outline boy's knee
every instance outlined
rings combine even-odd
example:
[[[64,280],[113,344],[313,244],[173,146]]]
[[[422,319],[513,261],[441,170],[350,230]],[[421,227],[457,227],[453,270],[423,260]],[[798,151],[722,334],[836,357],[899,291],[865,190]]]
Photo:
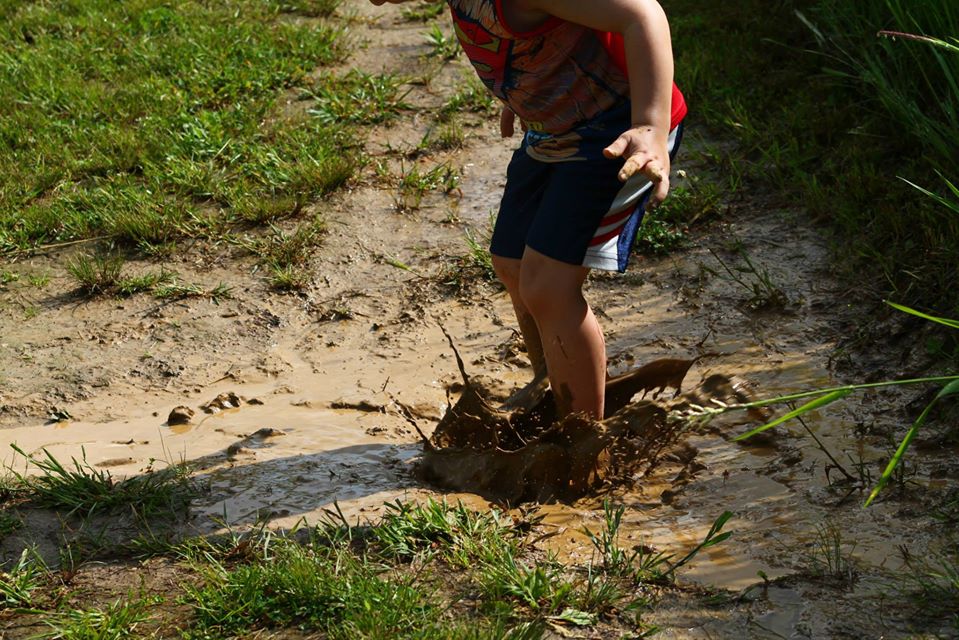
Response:
[[[492,263],[494,271],[499,279],[509,291],[517,291],[519,287],[521,267],[521,261],[519,260],[492,255]]]
[[[541,270],[524,269],[520,275],[519,282],[519,293],[523,302],[534,318],[548,317],[561,303],[561,297],[555,285],[551,280],[548,273]]]

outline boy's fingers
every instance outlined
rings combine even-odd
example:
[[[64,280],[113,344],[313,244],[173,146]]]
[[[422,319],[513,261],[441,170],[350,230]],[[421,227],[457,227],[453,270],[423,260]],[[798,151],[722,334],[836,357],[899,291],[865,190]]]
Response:
[[[641,173],[652,182],[659,183],[666,179],[668,176],[661,163],[655,160],[647,160],[645,157],[637,155],[629,158],[624,164],[619,174],[619,179],[624,182],[637,173]]]
[[[655,208],[661,204],[666,198],[668,194],[670,185],[668,177],[664,178],[664,179],[654,183],[654,189],[650,199],[649,208]]]
[[[614,142],[604,149],[603,153],[606,158],[611,159],[621,157],[624,153],[628,146],[628,141],[625,136],[621,136],[614,141]]]
[[[661,163],[655,160],[649,160],[641,169],[642,173],[654,183],[661,183],[666,181],[667,177],[666,173]]]

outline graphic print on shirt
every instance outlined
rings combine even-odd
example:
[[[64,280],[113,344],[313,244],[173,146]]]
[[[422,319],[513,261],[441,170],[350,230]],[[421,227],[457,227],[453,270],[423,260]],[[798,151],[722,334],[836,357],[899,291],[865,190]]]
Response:
[[[580,25],[553,18],[529,32],[513,33],[503,21],[497,0],[449,0],[455,31],[466,53],[484,84],[522,119],[529,130],[553,134],[565,133],[627,99],[628,81],[620,69],[610,63],[609,55],[594,32]]]
[[[476,70],[481,80],[488,89],[496,95],[504,95],[504,84],[510,51],[510,41],[496,36],[484,29],[477,23],[458,18],[454,11],[454,26],[455,32],[466,54]]]

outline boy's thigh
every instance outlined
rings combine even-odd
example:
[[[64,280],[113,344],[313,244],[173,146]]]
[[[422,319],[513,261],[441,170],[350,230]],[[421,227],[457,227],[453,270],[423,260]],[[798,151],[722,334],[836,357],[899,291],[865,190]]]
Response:
[[[622,161],[594,157],[579,161],[554,164],[549,183],[540,200],[539,207],[527,232],[526,245],[546,256],[571,265],[592,266],[586,258],[590,247],[599,232],[619,230],[620,218],[628,217],[629,212],[624,212],[622,216],[610,216],[612,206],[624,186],[617,177]]]
[[[527,155],[524,146],[515,152],[507,171],[507,180],[491,242],[492,255],[508,258],[521,259],[527,246],[551,258],[571,265],[582,265],[586,249],[622,186],[618,179],[618,172],[622,162],[602,157],[563,162],[544,162]]]
[[[643,217],[652,184],[640,173],[624,184],[617,178],[623,160],[605,158],[601,150],[611,141],[595,136],[599,139],[584,139],[579,157],[567,161],[545,162],[528,156],[525,144],[515,152],[507,172],[507,182],[491,243],[491,253],[502,257],[521,259],[527,246],[546,256],[571,265],[621,271],[625,270],[635,235]],[[669,153],[674,157],[682,135],[681,127],[669,135]]]
[[[516,150],[508,166],[506,183],[490,244],[491,253],[495,256],[513,259],[521,259],[525,250],[527,235],[540,209],[541,202],[550,182],[551,166],[535,160],[526,153],[524,145]]]

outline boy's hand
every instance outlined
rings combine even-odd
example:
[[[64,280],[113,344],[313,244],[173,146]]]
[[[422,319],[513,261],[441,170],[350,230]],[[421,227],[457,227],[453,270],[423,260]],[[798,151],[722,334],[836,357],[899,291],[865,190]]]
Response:
[[[654,185],[650,205],[654,207],[665,199],[669,190],[669,175],[670,163],[667,147],[667,140],[665,136],[657,135],[655,128],[647,126],[628,129],[603,151],[607,158],[625,158],[625,162],[619,173],[619,179],[624,182],[637,173],[643,173]]]
[[[515,113],[508,107],[504,106],[501,113],[500,120],[500,132],[502,138],[510,138],[514,135],[515,129]]]

